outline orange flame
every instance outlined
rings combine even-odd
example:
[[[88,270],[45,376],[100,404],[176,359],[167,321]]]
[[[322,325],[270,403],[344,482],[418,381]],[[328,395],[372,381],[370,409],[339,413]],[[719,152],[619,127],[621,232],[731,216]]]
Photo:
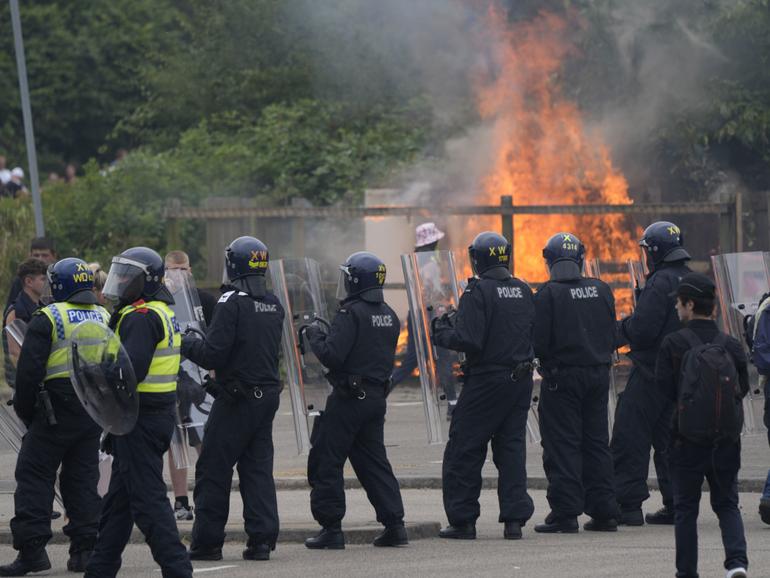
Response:
[[[483,203],[498,204],[502,195],[512,195],[514,205],[626,204],[631,202],[625,178],[612,163],[609,152],[598,133],[587,131],[576,105],[564,96],[559,85],[559,76],[563,60],[575,50],[568,39],[568,21],[560,16],[542,12],[532,21],[510,25],[502,11],[492,8],[487,14],[487,30],[496,40],[492,57],[494,64],[478,74],[474,83],[480,116],[492,125],[495,155],[492,171],[483,179]],[[517,215],[514,219],[514,263],[516,275],[532,282],[544,281],[547,273],[540,253],[548,238],[557,232],[568,231],[577,235],[586,246],[588,258],[599,258],[604,261],[620,262],[638,257],[633,226],[624,215]],[[489,228],[498,229],[499,220],[484,222]]]

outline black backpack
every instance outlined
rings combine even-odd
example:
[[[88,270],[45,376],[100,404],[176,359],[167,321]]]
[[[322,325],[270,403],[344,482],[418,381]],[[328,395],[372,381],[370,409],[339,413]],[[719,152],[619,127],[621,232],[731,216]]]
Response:
[[[691,348],[684,353],[681,364],[678,392],[678,431],[681,436],[696,443],[710,445],[719,440],[725,439],[737,441],[740,436],[743,425],[743,410],[737,371],[733,357],[726,349],[728,336],[720,332],[712,343],[703,343],[691,329],[684,329],[680,332]]]

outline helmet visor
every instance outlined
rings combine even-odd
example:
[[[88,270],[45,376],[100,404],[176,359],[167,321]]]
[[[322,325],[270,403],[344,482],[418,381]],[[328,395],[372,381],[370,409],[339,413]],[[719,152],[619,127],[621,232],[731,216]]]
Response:
[[[141,263],[128,259],[117,257],[113,259],[103,291],[103,296],[107,299],[114,302],[132,302],[138,299],[142,294],[146,272],[146,266]]]
[[[336,293],[336,298],[339,302],[345,300],[348,296],[348,292],[347,288],[348,284],[347,280],[349,276],[349,270],[347,266],[343,265],[339,267],[340,269],[337,288]]]

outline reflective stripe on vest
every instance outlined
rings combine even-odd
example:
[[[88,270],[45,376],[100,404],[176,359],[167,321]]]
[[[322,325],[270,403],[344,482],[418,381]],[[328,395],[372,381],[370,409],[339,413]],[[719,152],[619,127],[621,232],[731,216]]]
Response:
[[[53,379],[69,377],[68,364],[68,350],[70,346],[70,338],[75,327],[85,320],[94,320],[108,325],[110,316],[106,309],[99,305],[91,304],[75,304],[67,302],[56,302],[41,309],[40,313],[45,315],[52,324],[52,338],[51,349],[47,363],[45,381]]]
[[[117,325],[116,331],[120,336],[120,327],[125,316],[141,308],[145,308],[157,313],[161,320],[164,330],[163,338],[157,343],[146,378],[137,387],[137,391],[144,393],[164,393],[176,391],[177,380],[181,358],[181,335],[174,313],[166,303],[158,300],[125,307],[120,311],[121,317]]]

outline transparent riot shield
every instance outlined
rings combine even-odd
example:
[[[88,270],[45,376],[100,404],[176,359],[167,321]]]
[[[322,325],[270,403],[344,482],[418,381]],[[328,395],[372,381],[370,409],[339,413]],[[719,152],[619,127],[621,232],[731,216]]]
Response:
[[[139,407],[139,397],[136,390],[137,383],[132,364],[118,337],[105,324],[88,320],[77,325],[71,334],[68,352],[68,366],[71,381],[76,394],[84,408],[94,421],[109,433],[116,435],[124,435],[132,430],[137,420]]]
[[[430,326],[433,319],[458,306],[459,294],[456,269],[453,254],[448,251],[407,253],[401,256],[408,298],[413,339],[417,356],[429,442],[433,444],[444,443],[448,437],[448,424],[457,401],[461,385],[458,378],[461,359],[457,352],[434,346],[430,339]]]
[[[627,263],[629,275],[629,282],[632,293],[634,306],[635,306],[639,295],[642,289],[645,287],[648,271],[643,261],[632,260],[628,259]]]
[[[723,330],[740,341],[750,355],[745,335],[744,318],[757,312],[761,296],[768,291],[770,283],[770,252],[747,252],[711,256],[717,286],[720,305],[720,319]],[[744,432],[750,434],[765,432],[762,416],[764,409],[764,394],[757,387],[758,377],[752,371],[750,391],[744,401]]]
[[[615,350],[612,356],[612,364],[610,370],[610,383],[608,401],[608,421],[610,436],[612,432],[618,396],[618,370],[620,363],[620,357]],[[584,260],[584,276],[602,279],[602,268],[600,260],[597,258]],[[631,266],[629,260],[629,272]]]
[[[271,261],[269,266],[270,280],[273,292],[278,298],[285,310],[284,328],[282,336],[282,349],[294,418],[296,440],[299,453],[307,453],[310,448],[310,432],[312,428],[312,422],[324,408],[327,396],[331,393],[332,389],[325,377],[325,369],[308,347],[301,351],[298,335],[300,328],[317,318],[327,319],[326,301],[322,288],[320,265],[311,258]]]
[[[180,367],[177,385],[178,408],[177,417],[177,427],[171,442],[170,449],[175,464],[178,469],[188,468],[190,464],[188,452],[190,446],[197,447],[202,443],[204,427],[214,400],[204,389],[204,381],[208,372],[190,360],[183,358]],[[197,335],[205,334],[206,325],[198,293],[192,276],[189,271],[171,269],[165,272],[164,282],[174,299],[174,303],[171,307],[182,332],[192,329]]]

